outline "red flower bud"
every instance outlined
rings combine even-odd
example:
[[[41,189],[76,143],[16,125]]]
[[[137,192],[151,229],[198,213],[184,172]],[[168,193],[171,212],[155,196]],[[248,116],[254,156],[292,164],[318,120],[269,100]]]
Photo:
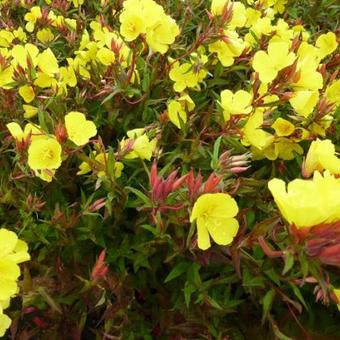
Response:
[[[92,270],[91,275],[91,279],[97,281],[95,280],[103,279],[106,275],[109,269],[107,265],[105,263],[105,258],[106,254],[105,250],[102,250]]]

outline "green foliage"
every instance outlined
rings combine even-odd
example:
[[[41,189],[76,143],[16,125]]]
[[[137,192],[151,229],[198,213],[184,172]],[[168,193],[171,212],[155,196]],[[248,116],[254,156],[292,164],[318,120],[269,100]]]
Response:
[[[174,82],[169,78],[170,64],[175,60],[186,61],[192,52],[197,52],[202,35],[210,24],[207,2],[194,0],[177,1],[157,1],[176,21],[182,31],[166,54],[150,52],[145,41],[127,43],[136,71],[136,80],[131,81],[130,68],[116,65],[108,70],[96,61],[88,67],[91,77],[85,80],[77,72],[78,86],[67,88],[67,94],[54,94],[51,88],[40,90],[34,103],[39,112],[31,120],[23,118],[23,101],[15,87],[0,90],[1,153],[0,164],[0,215],[1,225],[16,232],[29,246],[32,261],[23,265],[20,283],[21,292],[6,312],[13,320],[11,331],[12,339],[243,339],[293,339],[327,337],[331,339],[340,338],[340,317],[335,303],[331,302],[332,288],[340,286],[340,275],[338,266],[326,266],[317,259],[309,257],[304,246],[295,240],[282,220],[267,188],[268,180],[274,176],[290,180],[299,177],[304,155],[295,154],[292,160],[262,159],[253,161],[249,170],[249,147],[241,139],[244,124],[237,125],[223,120],[220,94],[222,90],[251,90],[253,86],[249,61],[254,56],[245,54],[231,67],[225,67],[216,59],[210,58],[206,65],[208,77],[189,94],[196,105],[187,122],[182,120],[179,129],[169,121],[167,110],[169,99],[180,96],[172,90]],[[34,34],[26,39],[38,46],[52,48],[60,66],[67,66],[67,58],[76,56],[79,51],[82,31],[93,21],[103,21],[110,30],[119,30],[119,15],[123,1],[87,1],[77,8],[68,1],[21,1],[6,2],[0,0],[0,26],[2,30],[25,26],[25,16],[34,3],[76,21],[76,27],[56,29],[55,39],[46,44],[39,42]],[[99,134],[86,145],[78,147],[68,141],[63,144],[63,163],[50,183],[41,181],[27,165],[27,156],[9,135],[5,125],[13,121],[22,123],[33,120],[48,134],[56,134],[57,125],[69,111],[86,112],[97,128]],[[237,217],[240,227],[233,243],[226,245],[213,244],[207,251],[197,248],[197,225],[189,222],[192,208],[203,187],[217,178],[219,182],[209,192],[227,192],[236,199],[239,209]],[[339,30],[339,6],[336,1],[289,1],[287,8],[287,21],[303,21],[313,37],[321,32]],[[148,139],[157,141],[152,160],[140,157],[129,159],[120,144],[129,130],[143,127]],[[339,108],[327,132],[339,151]],[[241,155],[244,162],[239,173],[238,165],[225,170],[221,160]],[[286,100],[272,118],[292,116]],[[189,173],[202,185],[191,195],[188,183]],[[77,175],[81,162],[90,163],[93,171],[81,176]],[[152,182],[153,166],[157,167],[157,177],[163,186],[160,194]],[[107,153],[105,169],[95,157],[101,153]],[[125,163],[121,176],[117,176],[115,167],[118,162]],[[162,196],[178,179],[184,182]],[[303,151],[308,150],[307,140],[301,143]],[[48,22],[41,20],[36,31]],[[97,176],[99,169],[105,172],[105,176]],[[301,116],[296,116],[297,125],[302,122]],[[0,57],[0,71],[5,67]]]

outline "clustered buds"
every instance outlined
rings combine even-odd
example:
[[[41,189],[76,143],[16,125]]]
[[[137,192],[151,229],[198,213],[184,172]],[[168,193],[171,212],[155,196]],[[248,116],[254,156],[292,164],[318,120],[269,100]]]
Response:
[[[242,155],[236,155],[232,156],[231,154],[231,150],[228,150],[222,154],[219,159],[219,164],[223,172],[230,172],[235,174],[239,174],[246,171],[250,168],[250,162],[251,154],[248,152]]]
[[[158,175],[157,164],[158,163],[154,162],[151,168],[150,178],[151,190],[151,196],[153,202],[165,202],[170,193],[177,190],[184,182],[187,176],[187,175],[182,176],[177,179],[178,170],[174,170],[166,179]]]

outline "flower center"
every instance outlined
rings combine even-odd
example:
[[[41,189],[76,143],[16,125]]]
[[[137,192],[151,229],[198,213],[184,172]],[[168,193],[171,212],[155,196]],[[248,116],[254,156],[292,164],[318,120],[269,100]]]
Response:
[[[42,157],[45,160],[52,160],[54,157],[54,152],[50,149],[45,149]]]

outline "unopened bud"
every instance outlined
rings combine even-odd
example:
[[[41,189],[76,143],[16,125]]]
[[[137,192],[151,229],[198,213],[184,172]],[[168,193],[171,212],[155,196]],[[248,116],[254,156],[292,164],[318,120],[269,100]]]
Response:
[[[60,144],[64,144],[68,137],[67,131],[63,123],[59,122],[56,127],[55,130],[55,135],[57,140]]]
[[[251,167],[249,166],[247,167],[239,167],[231,168],[230,171],[235,174],[239,174],[246,171]]]

